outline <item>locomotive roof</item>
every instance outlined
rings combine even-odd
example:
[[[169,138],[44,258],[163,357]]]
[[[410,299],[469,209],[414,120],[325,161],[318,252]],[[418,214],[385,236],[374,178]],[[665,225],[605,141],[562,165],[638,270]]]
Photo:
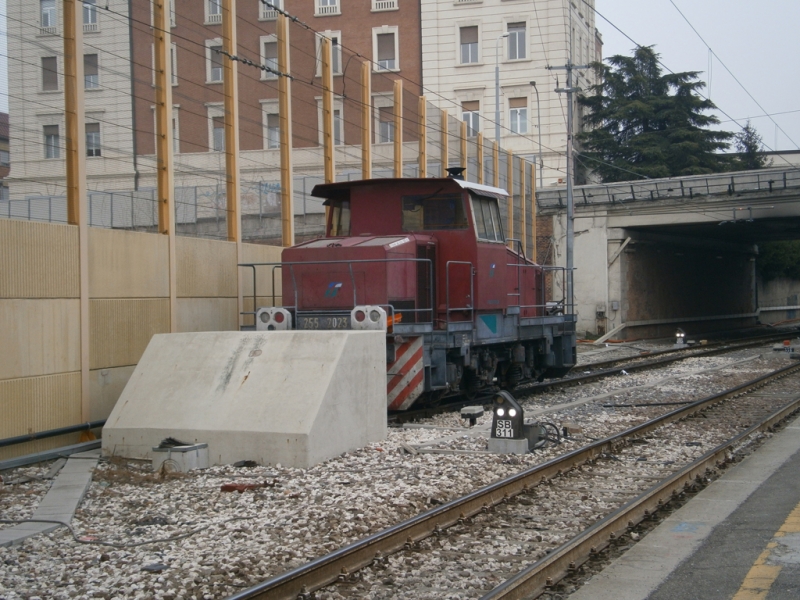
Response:
[[[350,188],[379,183],[388,187],[393,187],[399,183],[445,183],[449,185],[455,184],[461,188],[472,191],[480,195],[504,199],[508,199],[508,193],[505,189],[470,182],[464,180],[447,177],[448,178],[407,178],[373,179],[348,181],[316,185],[312,190],[311,195],[317,197],[331,199],[347,197]]]

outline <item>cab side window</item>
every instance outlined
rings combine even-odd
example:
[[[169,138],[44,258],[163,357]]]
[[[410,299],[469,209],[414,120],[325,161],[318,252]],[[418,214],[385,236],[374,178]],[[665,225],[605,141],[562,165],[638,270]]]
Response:
[[[488,241],[492,241],[505,242],[498,203],[496,199],[482,196],[472,195],[472,205],[478,239]]]

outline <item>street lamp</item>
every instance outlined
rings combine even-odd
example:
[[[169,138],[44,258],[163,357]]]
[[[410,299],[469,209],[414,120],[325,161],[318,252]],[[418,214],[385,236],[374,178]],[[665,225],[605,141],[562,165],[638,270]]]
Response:
[[[507,32],[497,37],[496,42],[496,56],[495,79],[495,143],[499,148],[500,140],[500,105],[499,96],[500,98],[499,89],[499,43],[501,39],[509,37],[509,33]]]
[[[537,103],[538,140],[539,152],[540,189],[543,189],[543,161],[542,154],[541,131],[541,125],[540,104],[538,90],[537,86],[535,81],[531,81],[530,84],[533,88],[536,93]]]

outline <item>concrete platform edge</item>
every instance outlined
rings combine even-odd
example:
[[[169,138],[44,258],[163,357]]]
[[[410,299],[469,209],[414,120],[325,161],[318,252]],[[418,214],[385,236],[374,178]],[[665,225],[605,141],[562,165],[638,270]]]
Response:
[[[645,600],[682,563],[694,553],[718,525],[724,521],[788,460],[800,450],[800,417],[798,417],[754,453],[728,471],[664,521],[641,541],[599,573],[595,575],[573,594],[569,596],[570,600]]]

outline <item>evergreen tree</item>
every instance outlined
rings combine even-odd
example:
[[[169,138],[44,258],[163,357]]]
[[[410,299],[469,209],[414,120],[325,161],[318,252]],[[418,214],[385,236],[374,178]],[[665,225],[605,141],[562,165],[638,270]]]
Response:
[[[583,122],[589,129],[577,136],[586,166],[595,169],[605,183],[635,179],[634,173],[652,178],[712,173],[727,170],[730,160],[717,152],[725,149],[732,134],[722,131],[711,131],[707,127],[719,122],[716,117],[703,113],[715,107],[713,103],[700,97],[695,91],[704,86],[696,71],[663,75],[658,62],[659,56],[651,47],[638,47],[632,57],[617,55],[607,59],[609,65],[593,63],[599,82],[590,88],[589,95],[579,97],[579,103],[588,110]]]
[[[764,154],[764,148],[762,138],[752,126],[751,126],[749,119],[743,130],[735,135],[735,146],[736,150],[739,155],[733,160],[733,168],[736,170],[754,170],[772,166],[772,160],[767,158]]]

